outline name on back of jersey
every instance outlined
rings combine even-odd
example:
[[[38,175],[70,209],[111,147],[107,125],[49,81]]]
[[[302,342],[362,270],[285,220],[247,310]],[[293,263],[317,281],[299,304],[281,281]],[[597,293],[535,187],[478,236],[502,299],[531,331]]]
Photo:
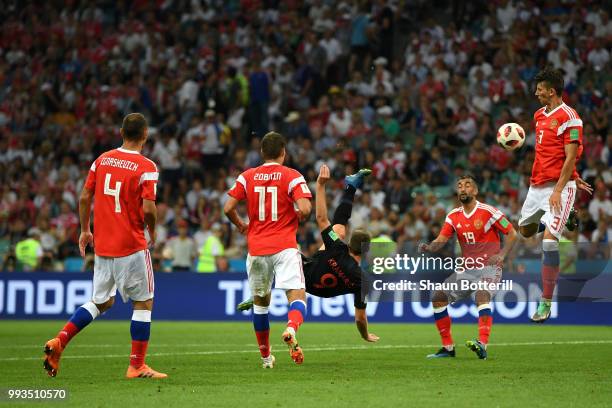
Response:
[[[280,172],[275,172],[271,173],[255,173],[254,177],[254,181],[276,181],[281,180],[282,173]]]
[[[138,164],[129,160],[117,159],[110,157],[108,157],[101,160],[100,166],[108,166],[135,171],[138,169]]]

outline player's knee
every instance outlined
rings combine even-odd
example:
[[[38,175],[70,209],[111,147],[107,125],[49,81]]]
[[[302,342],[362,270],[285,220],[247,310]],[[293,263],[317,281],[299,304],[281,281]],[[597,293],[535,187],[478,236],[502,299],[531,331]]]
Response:
[[[133,306],[135,310],[147,310],[152,311],[153,299],[148,299],[150,300],[142,301],[135,301],[133,302]]]
[[[519,227],[519,231],[522,236],[526,238],[528,238],[536,234],[538,229],[538,224],[527,224],[529,225],[524,225]]]
[[[432,298],[432,304],[434,308],[439,308],[444,307],[448,305],[448,299],[447,295],[443,292],[435,292]]]
[[[100,304],[96,304],[96,306],[101,314],[103,313],[112,307],[114,304],[115,298],[113,297],[115,296],[111,297],[105,302]]]
[[[477,306],[481,306],[481,305],[490,303],[491,299],[491,296],[489,292],[485,291],[477,291],[475,295],[475,299]]]

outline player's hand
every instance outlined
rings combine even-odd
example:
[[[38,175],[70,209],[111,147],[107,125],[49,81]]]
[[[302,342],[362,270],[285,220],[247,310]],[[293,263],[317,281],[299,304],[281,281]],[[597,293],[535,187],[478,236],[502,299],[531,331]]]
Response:
[[[561,203],[561,193],[559,192],[553,191],[549,199],[549,203],[551,212],[556,215],[560,215],[561,213],[562,208]]]
[[[79,238],[79,248],[81,257],[85,258],[85,252],[87,245],[91,245],[93,249],[93,237],[92,232],[89,231],[85,232],[81,232]]]
[[[588,183],[584,180],[582,178],[578,177],[575,181],[578,189],[585,191],[590,195],[594,194],[593,193],[593,187]]]
[[[156,243],[157,234],[156,231],[153,231],[152,234],[150,230],[149,233],[148,247],[153,249]]]
[[[368,333],[368,334],[367,338],[364,338],[365,341],[374,343],[378,341],[379,339],[380,338],[376,335],[372,333]]]
[[[424,253],[429,251],[429,245],[426,243],[419,243],[417,249],[418,252],[420,253]]]
[[[504,256],[500,255],[502,254],[497,254],[490,257],[489,258],[487,263],[488,265],[502,267],[504,262]]]
[[[241,234],[246,235],[247,233],[249,224],[247,223],[241,222],[237,227],[238,230]]]
[[[324,165],[322,165],[320,169],[318,178],[317,179],[317,183],[320,185],[325,185],[330,178],[330,171],[328,166]]]

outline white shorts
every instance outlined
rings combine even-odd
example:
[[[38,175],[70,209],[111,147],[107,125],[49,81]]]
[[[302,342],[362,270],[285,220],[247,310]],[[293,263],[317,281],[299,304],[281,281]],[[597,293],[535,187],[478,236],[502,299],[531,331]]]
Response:
[[[566,185],[561,194],[561,214],[553,214],[550,209],[549,199],[554,190],[555,182],[540,186],[530,186],[529,190],[521,211],[521,216],[519,222],[519,226],[542,222],[553,235],[558,239],[560,239],[566,222],[573,207],[576,195],[576,185],[575,181],[571,180]]]
[[[150,253],[145,249],[124,257],[105,257],[96,255],[94,264],[93,293],[92,301],[98,305],[107,301],[116,294],[117,288],[124,302],[129,300],[136,301],[145,301],[153,298],[154,286],[154,279]]]
[[[289,248],[275,254],[262,256],[257,256],[247,255],[247,272],[251,294],[255,296],[264,297],[271,293],[272,281],[275,280],[275,288],[287,290],[292,289],[305,289],[305,280],[304,276],[301,256],[299,252],[296,248]]]
[[[499,266],[486,265],[483,269],[478,269],[468,270],[462,273],[454,273],[445,280],[445,283],[458,283],[463,280],[473,283],[481,282],[493,283],[497,283],[501,282],[502,270]],[[453,290],[445,291],[450,303],[453,303],[459,300],[468,298],[474,291],[457,289],[458,290]],[[495,290],[487,290],[491,296],[492,299],[497,291]]]

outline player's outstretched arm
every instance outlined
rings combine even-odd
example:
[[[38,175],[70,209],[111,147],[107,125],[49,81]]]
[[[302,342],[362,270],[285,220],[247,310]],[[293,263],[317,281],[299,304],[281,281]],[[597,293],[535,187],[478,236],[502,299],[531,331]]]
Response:
[[[94,191],[84,187],[79,200],[79,215],[81,228],[81,232],[79,238],[79,248],[81,257],[85,257],[85,250],[88,245],[93,244],[93,237],[90,226],[90,219],[91,205],[94,195]]]
[[[449,237],[440,234],[435,240],[428,244],[424,243],[419,244],[418,248],[419,252],[434,252],[434,253],[438,251],[443,247],[445,246],[449,239]]]
[[[244,223],[241,219],[237,212],[237,208],[239,201],[235,198],[230,196],[226,202],[224,206],[224,213],[232,223],[236,226],[240,233],[245,234],[248,228],[248,224]]]
[[[367,318],[366,309],[362,309],[355,307],[355,322],[358,330],[361,336],[365,341],[372,342],[376,342],[380,339],[378,336],[368,331],[368,322]]]
[[[326,202],[326,190],[325,186],[327,182],[330,178],[330,170],[326,165],[322,165],[320,169],[318,179],[317,177],[316,192],[315,205],[316,221],[320,231],[322,231],[327,228],[330,224],[328,217],[328,212]]]
[[[144,220],[149,232],[150,240],[149,245],[152,247],[156,244],[156,231],[157,211],[155,201],[143,199],[143,204]]]

